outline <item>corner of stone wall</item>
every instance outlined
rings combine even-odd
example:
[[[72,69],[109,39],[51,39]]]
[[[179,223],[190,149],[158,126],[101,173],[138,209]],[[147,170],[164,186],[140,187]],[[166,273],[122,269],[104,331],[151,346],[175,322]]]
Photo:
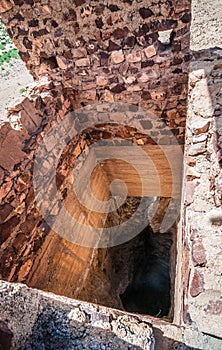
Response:
[[[183,320],[186,325],[197,327],[200,332],[210,334],[216,337],[221,337],[220,325],[222,308],[221,295],[222,286],[221,281],[221,251],[222,199],[221,180],[222,176],[221,159],[221,123],[222,113],[221,94],[222,50],[208,50],[193,54],[193,59],[190,64],[189,96],[186,132],[184,190],[183,219],[183,231],[182,262],[183,308]]]

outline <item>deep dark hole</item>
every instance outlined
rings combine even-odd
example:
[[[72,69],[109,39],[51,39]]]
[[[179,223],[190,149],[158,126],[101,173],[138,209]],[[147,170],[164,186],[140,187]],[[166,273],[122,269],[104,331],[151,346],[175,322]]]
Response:
[[[171,289],[170,266],[170,250],[172,243],[172,239],[171,234],[167,233],[162,234],[158,233],[153,233],[151,228],[148,226],[137,238],[138,245],[133,253],[131,280],[125,291],[120,296],[124,309],[129,312],[151,315],[151,316],[160,317],[166,316],[169,314],[171,302]]]
[[[147,216],[147,211],[153,199],[147,198],[147,205],[141,209],[137,209],[140,202],[140,198],[134,197],[128,197],[125,203],[115,212],[109,213],[105,227],[112,227],[121,223],[128,219],[134,212],[137,215],[135,221],[145,220],[148,226],[140,233],[130,240],[122,244],[107,248],[101,248],[97,249],[93,262],[91,264],[90,272],[78,297],[80,299],[104,305],[110,307],[123,310],[134,313],[148,315],[160,318],[165,316],[171,319],[173,310],[172,311],[171,302],[174,290],[173,286],[175,258],[174,253],[175,233],[176,227],[173,226],[168,232],[162,233],[158,232],[158,224],[155,228],[155,233],[152,229]],[[127,236],[128,232],[124,229],[117,234]],[[161,222],[161,216],[157,215],[157,220]]]

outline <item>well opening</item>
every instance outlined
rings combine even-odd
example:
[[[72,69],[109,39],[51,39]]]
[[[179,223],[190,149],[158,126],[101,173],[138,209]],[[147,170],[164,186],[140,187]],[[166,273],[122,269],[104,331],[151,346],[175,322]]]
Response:
[[[178,158],[181,149],[172,139],[183,145],[186,116],[189,51],[190,1],[153,1],[148,4],[144,1],[119,1],[117,6],[110,0],[104,4],[88,1],[65,1],[64,5],[56,1],[42,2],[22,1],[20,5],[6,0],[0,8],[3,20],[24,61],[35,79],[43,80],[12,113],[19,116],[24,132],[19,132],[16,139],[11,136],[13,132],[7,126],[0,136],[2,148],[0,154],[0,173],[3,183],[3,202],[0,213],[3,218],[3,241],[1,245],[1,278],[14,282],[22,282],[32,287],[81,300],[85,300],[137,313],[149,314],[156,317],[173,316],[173,307],[176,254],[176,229],[175,225],[180,199],[182,165]],[[54,133],[45,145],[46,153],[41,155],[39,181],[44,184],[41,196],[44,207],[44,191],[51,196],[45,206],[49,213],[47,222],[36,204],[37,198],[33,189],[33,165],[37,150],[47,132],[64,119],[68,112],[78,112],[75,120],[71,119],[78,135],[84,119],[93,127],[73,142],[63,154],[57,169],[56,183],[61,203],[54,202],[51,180],[51,172],[54,165],[57,148],[62,133],[69,139],[70,123],[64,124],[62,129]],[[140,231],[132,224],[131,231],[137,231],[135,235],[113,247],[86,246],[84,242],[72,240],[73,233],[84,240],[84,225],[104,230],[111,227],[115,221],[119,223],[138,206],[142,200],[145,204],[136,218]],[[123,143],[122,154],[115,143],[109,153],[109,147],[87,152],[92,140],[105,139],[112,140],[114,136],[137,145],[150,157],[155,166],[147,167],[139,153],[130,157],[132,161],[141,166],[141,178],[150,180],[142,191],[140,178],[132,167],[123,162],[121,157],[127,153]],[[87,172],[77,178],[80,189],[79,194],[86,204],[79,204],[73,190],[73,164],[90,163],[99,160],[92,175],[90,187],[97,202],[88,196],[88,188],[83,185]],[[84,224],[81,229],[74,225],[68,238],[60,234],[69,223],[65,215],[59,231],[52,227],[63,206],[72,218]],[[127,197],[119,208],[108,213],[98,211],[97,201],[108,202],[112,196],[118,197],[117,203],[123,199],[124,188],[118,180],[124,181],[127,188]],[[161,227],[167,206],[171,206],[172,223],[165,232]],[[95,105],[94,110],[87,115],[81,115],[81,110]],[[178,176],[173,178],[170,167],[176,163]],[[113,157],[111,161],[102,160],[104,151]],[[155,216],[151,219],[150,213],[155,203],[157,207]],[[116,133],[108,127],[109,121],[116,124]],[[156,142],[147,137],[148,132],[157,138]],[[108,117],[106,103],[109,110],[113,108],[112,115]],[[145,132],[145,136],[135,129],[135,125]],[[121,127],[122,121],[128,121],[127,127]],[[155,182],[157,172],[161,183]],[[123,230],[119,235],[123,236],[129,232]],[[127,111],[119,104],[127,104]],[[106,124],[97,128],[98,122]],[[175,205],[169,203],[173,197]],[[148,111],[153,115],[154,119],[150,118]],[[13,157],[18,149],[18,157]],[[146,223],[140,227],[141,221]]]
[[[170,203],[171,199],[168,195],[172,190],[168,160],[163,163],[163,157],[159,160],[165,172],[165,186],[160,186],[161,190],[158,197],[158,186],[152,183],[152,171],[147,164],[142,164],[137,152],[135,161],[139,161],[143,171],[139,174],[128,164],[123,159],[119,159],[120,155],[126,151],[126,141],[139,147],[148,147],[150,153],[157,147],[154,141],[134,128],[118,124],[108,125],[102,124],[93,129],[87,129],[69,142],[63,153],[57,168],[57,185],[61,198],[61,202],[68,212],[81,226],[70,224],[68,217],[59,226],[62,231],[51,229],[45,238],[38,252],[30,272],[23,280],[27,284],[32,287],[130,312],[143,314],[161,318],[166,317],[172,319],[173,314],[174,283],[176,259],[175,253],[176,239],[176,227],[175,219],[165,232],[161,231],[161,224],[170,205],[171,213],[176,210],[177,201]],[[111,232],[106,241],[112,242],[107,247],[101,244],[101,237],[89,247],[86,237],[88,228],[111,229],[127,222],[135,214],[132,228],[129,234],[129,227],[123,226],[113,237]],[[106,142],[112,141],[111,152],[115,157],[107,160],[101,160],[100,155],[107,149],[107,145],[91,149],[91,145],[100,142],[105,137]],[[97,203],[95,208],[94,198],[102,202],[111,200],[112,209],[107,212],[99,211]],[[150,172],[151,184],[142,191],[141,176],[148,176],[143,172],[145,167]],[[94,157],[98,157],[90,181],[90,188],[84,181],[90,163],[95,164]],[[61,209],[56,202],[49,211],[49,217],[58,217]],[[123,180],[127,188],[127,196],[124,197],[124,187],[122,183],[114,182],[118,179]],[[116,139],[121,147],[117,152]],[[94,197],[90,197],[88,192],[89,187]],[[76,236],[81,239],[82,244],[76,240]],[[77,179],[77,188],[72,186]],[[63,235],[63,231],[68,232],[68,236]],[[79,172],[74,172],[76,166]]]
[[[172,316],[171,301],[173,301],[173,291],[175,262],[173,258],[173,249],[175,237],[173,228],[166,233],[154,232],[149,224],[144,230],[135,237],[127,242],[117,246],[105,249],[98,249],[97,253],[92,263],[92,270],[81,293],[80,297],[86,300],[104,304],[104,305],[125,310],[129,312],[150,315],[155,317]],[[137,207],[140,200],[138,197],[128,197],[123,206],[108,216],[106,224],[112,226],[121,222],[127,219]],[[138,219],[143,218],[148,214],[150,207],[158,200],[155,198],[147,197],[147,212],[139,212]],[[166,202],[162,197],[161,203]],[[91,300],[89,300],[89,293],[89,289]]]
[[[171,233],[157,234],[159,233],[154,234],[149,226],[137,237],[138,248],[136,244],[134,249],[131,278],[124,292],[120,297],[125,310],[131,312],[149,315],[160,318],[170,316],[171,298],[171,284],[173,280],[171,282],[170,267],[170,251],[173,239]]]

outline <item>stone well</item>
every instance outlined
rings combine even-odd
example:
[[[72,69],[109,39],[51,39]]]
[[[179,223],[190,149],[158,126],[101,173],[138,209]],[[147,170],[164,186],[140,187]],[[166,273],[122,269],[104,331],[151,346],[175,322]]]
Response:
[[[65,334],[71,334],[70,349],[90,348],[91,341],[108,349],[125,348],[155,349],[198,348],[218,350],[221,343],[217,326],[206,332],[206,324],[197,320],[196,312],[206,306],[197,304],[194,299],[204,292],[204,275],[201,268],[205,268],[207,261],[201,239],[197,235],[188,241],[187,207],[192,202],[197,174],[188,170],[187,165],[195,166],[196,157],[206,151],[203,145],[192,140],[186,125],[188,102],[188,77],[190,61],[194,58],[189,49],[191,4],[189,0],[169,1],[123,0],[119,1],[53,0],[1,0],[0,12],[9,34],[35,80],[35,86],[30,89],[25,99],[9,110],[11,125],[5,124],[0,130],[0,221],[0,277],[3,281],[1,295],[4,301],[1,305],[2,319],[14,333],[14,348],[33,346],[34,342],[47,344],[46,335],[41,339],[37,336],[40,329],[44,335],[50,319],[64,318],[68,320]],[[11,301],[18,298],[29,306],[22,311],[26,318],[30,309],[33,314],[33,322],[28,326],[21,322],[20,327],[9,313],[11,307],[17,315],[20,305]],[[114,237],[110,234],[105,245],[104,232],[122,224],[123,229]],[[192,131],[195,136],[208,132],[210,121]],[[100,202],[108,202],[113,210],[107,211],[97,210]],[[87,346],[83,340],[83,335],[77,332],[79,322],[87,332]],[[185,140],[186,163],[183,180],[183,153]],[[124,225],[135,212],[134,225]],[[88,185],[88,170],[93,164],[94,168]],[[64,325],[56,324],[55,328],[59,333]],[[125,183],[127,194],[122,183],[114,182],[117,178]],[[74,183],[82,203],[73,189]],[[128,331],[119,332],[121,325]],[[212,305],[210,317],[216,311]],[[100,328],[100,332],[94,332],[94,326]],[[192,88],[199,79],[191,81]],[[22,286],[20,282],[39,291]],[[216,293],[214,303],[220,302]],[[46,306],[42,310],[40,300]],[[114,339],[111,344],[106,338]],[[64,341],[61,334],[58,341]],[[194,149],[189,151],[190,143]],[[93,195],[89,197],[89,188]]]

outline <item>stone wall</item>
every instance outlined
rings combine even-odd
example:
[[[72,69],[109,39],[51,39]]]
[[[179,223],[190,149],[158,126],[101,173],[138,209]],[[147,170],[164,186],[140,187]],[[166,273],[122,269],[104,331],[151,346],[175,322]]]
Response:
[[[56,124],[54,115],[55,111],[51,114],[52,109],[51,105],[56,100],[52,98],[53,94],[58,93],[58,105],[60,105],[61,98],[59,94],[61,85],[54,86],[51,82],[48,89],[46,85],[41,92],[42,85],[36,88],[37,92],[41,91],[37,99],[33,98],[33,102],[27,98],[21,105],[16,107],[18,111],[24,104],[27,111],[24,121],[28,130],[19,131],[11,130],[10,126],[6,125],[1,129],[2,141],[1,158],[2,173],[1,202],[1,218],[2,222],[1,229],[2,234],[1,251],[1,270],[2,278],[7,278],[14,281],[25,281],[33,265],[37,253],[50,229],[43,219],[36,204],[33,186],[33,160],[36,150],[42,142],[43,133]],[[79,135],[70,142],[63,152],[57,170],[57,185],[62,198],[62,203],[67,203],[73,215],[80,215],[77,202],[72,193],[67,198],[63,194],[71,189],[70,177],[73,167],[79,156],[84,151],[94,142],[102,137],[119,137],[139,145],[155,146],[155,141],[151,138],[133,128],[116,124],[112,126],[107,124],[107,131],[104,131],[104,123],[94,129],[86,129],[84,133]],[[64,131],[62,127],[57,135],[50,134],[42,150],[40,167],[42,204],[44,208],[45,188],[50,188],[53,178],[53,171],[56,161],[56,142],[62,138]],[[167,130],[162,130],[161,120],[147,120],[147,126],[161,145],[161,147],[173,155],[177,174],[177,181],[175,195],[177,199],[180,194],[181,173],[177,170],[180,165],[181,158],[176,163],[178,149],[174,152],[174,139]],[[28,111],[33,111],[35,104],[40,102],[44,112],[43,123],[37,132],[33,135],[37,128],[33,121],[34,118],[29,116]],[[47,207],[50,212],[49,216],[56,218],[60,209],[52,191],[46,203]],[[168,173],[162,172],[163,183],[167,185],[167,192],[164,187],[160,193],[151,191],[150,196],[161,195],[167,197],[173,194],[171,179],[168,184],[164,178]],[[105,106],[102,107],[104,111],[101,115],[101,123],[106,118],[108,123],[117,121],[111,118],[116,117],[115,106],[113,113],[108,104],[109,113],[105,113]],[[132,126],[134,125],[133,116],[138,126],[147,119],[139,120],[135,112],[126,112]],[[70,130],[70,126],[74,119],[71,115],[66,126],[66,136],[68,137]],[[88,220],[95,223],[95,218],[90,211],[86,212]],[[80,126],[82,113],[74,117]],[[156,166],[163,167],[163,163],[158,163],[158,159],[154,159]],[[57,123],[63,111],[59,111],[59,115],[56,116]],[[88,114],[92,117],[93,110],[89,110]],[[121,121],[121,114],[118,112],[118,120]],[[170,167],[166,161],[165,168]],[[102,191],[105,186],[100,186]],[[16,160],[16,170],[14,164]],[[173,143],[168,145],[164,143]]]
[[[61,81],[64,88],[74,90],[78,93],[78,107],[99,102],[115,102],[119,101],[139,105],[143,108],[153,112],[158,117],[162,117],[174,132],[179,141],[183,143],[186,112],[187,82],[187,62],[189,58],[190,1],[139,1],[109,1],[98,3],[98,1],[52,1],[47,4],[43,2],[17,0],[13,2],[3,1],[0,10],[2,14],[2,19],[28,68],[35,79],[47,74],[51,80]]]
[[[154,350],[154,335],[151,325],[144,320],[138,325],[136,316],[131,316],[109,309],[82,302],[81,305],[78,301],[51,295],[49,298],[47,294],[40,291],[28,289],[26,286],[18,285],[13,286],[7,283],[0,282],[0,305],[1,319],[7,321],[8,325],[14,334],[13,345],[13,349],[38,349],[42,348],[49,349],[124,349],[141,349]]]
[[[219,339],[210,337],[201,333],[197,329],[189,327],[185,328],[183,326],[179,327],[164,321],[137,315],[127,314],[123,312],[83,302],[28,288],[24,285],[0,281],[0,309],[2,321],[8,325],[7,339],[11,342],[11,336],[13,332],[13,349],[39,349],[40,346],[49,349],[53,347],[75,349],[108,349],[112,350],[123,349],[137,349],[152,350],[156,349],[167,350],[171,349],[196,350],[202,349],[207,350],[217,350],[221,348],[221,343]]]
[[[153,332],[159,348],[171,349],[177,347],[219,350],[221,346],[220,326],[221,322],[221,177],[221,52],[201,52],[192,56],[189,49],[190,1],[107,1],[103,2],[78,0],[74,1],[62,1],[2,0],[0,4],[2,18],[23,59],[36,81],[36,85],[22,102],[9,112],[11,123],[22,130],[14,130],[7,124],[0,131],[0,177],[2,184],[0,188],[0,215],[1,221],[0,278],[10,281],[23,282],[46,289],[39,281],[31,282],[40,260],[48,243],[53,247],[51,253],[56,267],[58,255],[53,255],[53,248],[58,245],[67,274],[61,269],[58,290],[54,288],[58,281],[54,279],[53,291],[64,293],[63,281],[67,281],[69,262],[66,253],[74,256],[76,249],[67,245],[66,241],[55,236],[41,216],[36,206],[33,189],[33,161],[34,155],[45,134],[70,112],[82,109],[89,110],[86,125],[99,117],[100,126],[88,129],[69,145],[63,155],[59,170],[58,183],[62,193],[69,182],[70,170],[79,157],[93,142],[101,138],[111,138],[117,136],[141,146],[154,144],[152,136],[163,149],[175,145],[167,129],[171,129],[179,143],[183,145],[186,126],[186,142],[183,215],[183,227],[178,232],[178,251],[175,289],[174,322],[138,316],[129,321],[138,326],[132,345],[146,349],[153,348]],[[111,103],[127,104],[128,127],[121,125],[126,110],[108,110]],[[55,158],[50,157],[42,165],[42,176],[50,182],[50,171]],[[3,283],[3,287],[15,290],[16,295],[23,289],[25,295],[32,293],[41,299],[38,293],[25,288]],[[62,136],[57,133],[46,146],[46,153],[55,152],[55,142]],[[34,338],[45,323],[45,314],[30,332]],[[186,125],[188,85],[188,72],[190,68],[190,92],[188,117]],[[85,125],[80,113],[75,120],[77,133],[80,125]],[[5,322],[9,316],[6,305],[3,313]],[[83,315],[75,305],[78,320]],[[84,249],[80,249],[77,255],[87,255]],[[141,110],[148,112],[145,118],[139,114]],[[141,338],[135,339],[145,330],[146,337]],[[151,137],[144,136],[143,132],[148,130]],[[99,260],[94,254],[94,263],[105,260]],[[87,326],[90,333],[93,327],[91,323]],[[121,339],[119,348],[126,346]],[[110,312],[118,319],[118,312]],[[70,124],[64,129],[69,134]],[[9,325],[17,332],[13,322]],[[79,334],[80,343],[84,341]],[[78,302],[81,308],[84,303]],[[102,320],[102,328],[106,322]]]
[[[56,120],[67,111],[67,104],[60,109],[61,105],[61,88],[60,84],[47,83],[47,84],[36,86],[32,93],[37,97],[30,98],[26,98],[21,104],[16,106],[16,110],[11,117],[20,115],[23,126],[22,131],[14,130],[9,124],[5,124],[0,131],[0,141],[1,145],[0,164],[1,185],[0,194],[1,205],[0,209],[1,225],[0,229],[1,235],[1,278],[13,278],[14,272],[22,267],[25,262],[25,276],[30,269],[32,264],[30,264],[46,235],[49,230],[48,226],[44,222],[37,208],[35,201],[32,179],[33,165],[33,158],[36,149],[41,142],[43,130],[47,130],[52,124]],[[57,103],[54,94],[58,94]],[[22,255],[26,260],[21,259]]]
[[[183,312],[183,321],[190,325],[195,325],[203,332],[221,338],[221,329],[220,329],[222,310],[221,296],[222,286],[221,280],[222,252],[221,248],[222,200],[221,138],[222,114],[221,95],[222,73],[222,50],[201,51],[194,54],[190,67],[190,91],[187,124],[185,160],[184,195],[183,228],[183,259],[182,276],[184,292],[183,301],[184,305]]]

